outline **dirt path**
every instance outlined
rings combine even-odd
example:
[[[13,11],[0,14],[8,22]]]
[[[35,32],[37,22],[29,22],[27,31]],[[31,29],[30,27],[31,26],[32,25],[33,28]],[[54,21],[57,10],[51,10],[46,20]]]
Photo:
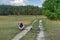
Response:
[[[31,31],[29,30],[33,27],[31,26],[28,27],[24,29],[26,30],[24,30],[15,36],[12,40],[18,40],[22,38],[24,36],[25,36],[28,31]]]
[[[40,31],[38,35],[37,40],[45,40],[44,31],[42,23],[42,19],[41,21],[40,19],[39,24]]]

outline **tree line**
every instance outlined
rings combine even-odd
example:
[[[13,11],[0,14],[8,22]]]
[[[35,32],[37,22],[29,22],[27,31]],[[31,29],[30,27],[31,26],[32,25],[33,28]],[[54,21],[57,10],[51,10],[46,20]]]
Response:
[[[23,6],[16,6],[4,5],[0,5],[0,15],[41,15],[42,13],[41,9],[42,11],[42,9],[36,6],[29,6],[31,5]]]

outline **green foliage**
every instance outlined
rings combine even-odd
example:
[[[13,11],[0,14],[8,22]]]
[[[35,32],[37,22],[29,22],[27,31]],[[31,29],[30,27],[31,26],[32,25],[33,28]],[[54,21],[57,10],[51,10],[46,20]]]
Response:
[[[0,15],[41,15],[41,8],[40,8],[36,6],[28,6],[30,5],[26,6],[14,6],[4,5],[0,5]]]
[[[55,20],[60,19],[60,1],[58,0],[46,0],[43,5],[43,14],[45,15],[50,19],[57,19]]]
[[[48,19],[55,19],[56,20],[58,15],[55,13],[50,12],[49,10],[45,10],[44,13],[44,15],[46,15]]]

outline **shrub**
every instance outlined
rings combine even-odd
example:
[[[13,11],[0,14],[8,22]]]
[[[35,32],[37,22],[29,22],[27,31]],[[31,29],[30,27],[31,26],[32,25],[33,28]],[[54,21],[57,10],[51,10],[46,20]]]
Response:
[[[55,12],[57,13],[53,12],[48,11],[50,10],[46,10],[44,11],[43,9],[43,14],[47,16],[47,18],[52,20],[56,20],[60,19],[60,12]]]

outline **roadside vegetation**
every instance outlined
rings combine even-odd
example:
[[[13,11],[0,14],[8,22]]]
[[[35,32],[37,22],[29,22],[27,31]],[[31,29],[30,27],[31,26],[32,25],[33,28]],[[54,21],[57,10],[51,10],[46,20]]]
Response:
[[[11,38],[12,38],[21,31],[18,29],[18,23],[23,22],[25,26],[25,27],[31,24],[32,24],[32,23],[36,18],[37,16],[37,20],[33,25],[33,30],[28,32],[21,40],[28,40],[28,39],[32,40],[36,40],[37,34],[39,32],[33,31],[37,28],[38,30],[38,24],[39,24],[38,20],[42,19],[43,20],[43,24],[45,29],[45,36],[46,40],[60,40],[60,20],[50,20],[45,17],[47,16],[38,16],[40,15],[34,16],[30,16],[22,15],[24,16],[20,15],[22,16],[0,16],[0,33],[1,37],[0,35],[0,40],[11,40]],[[35,32],[36,32],[36,33],[35,34]]]
[[[48,40],[60,40],[60,20],[50,20],[46,18],[42,20],[44,21],[43,22],[45,31],[45,39]]]
[[[43,10],[43,14],[46,15],[48,19],[56,20],[60,20],[60,0],[45,0],[44,4],[43,2],[43,8],[42,6]]]
[[[20,32],[19,28],[18,27],[18,23],[23,22],[23,23],[25,26],[25,27],[31,24],[35,17],[33,16],[0,16],[0,40],[11,40],[14,36]]]
[[[48,17],[44,16],[38,16],[36,17],[40,20],[41,18],[43,21],[44,28],[45,32],[44,30],[45,36],[45,40],[60,40],[60,20],[50,20],[46,18]],[[35,38],[36,35],[37,37],[36,32],[34,37],[33,35],[32,37],[33,34],[34,36],[34,34],[33,32],[32,34],[30,30],[26,35],[27,36],[25,36],[20,40],[24,40],[24,39],[28,40],[28,39],[32,40],[36,40],[36,36]],[[32,28],[37,28],[35,26],[37,25],[35,24],[36,25]]]
[[[19,40],[37,40],[37,34],[38,32],[36,31],[39,31],[38,24],[39,26],[39,20],[37,19],[35,19],[35,21],[32,26],[33,26],[32,29],[33,30],[31,30],[21,39]]]
[[[45,32],[46,40],[60,40],[60,0],[45,0],[45,2],[43,4],[43,14],[48,17],[43,19],[44,22],[43,22],[45,30]],[[48,18],[48,19],[47,20],[47,18]]]

